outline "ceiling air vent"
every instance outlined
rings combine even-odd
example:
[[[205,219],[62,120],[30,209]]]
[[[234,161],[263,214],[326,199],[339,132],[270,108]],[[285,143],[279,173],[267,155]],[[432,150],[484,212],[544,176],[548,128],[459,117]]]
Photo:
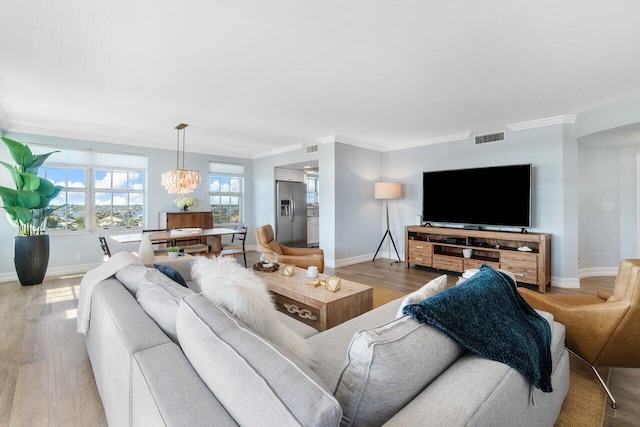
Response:
[[[503,132],[498,132],[496,133],[488,134],[484,135],[480,135],[475,137],[475,143],[476,145],[495,142],[499,142],[504,141],[505,137],[505,133]]]
[[[317,143],[313,144],[309,144],[305,146],[305,152],[306,154],[310,154],[318,152],[319,148],[319,144]]]

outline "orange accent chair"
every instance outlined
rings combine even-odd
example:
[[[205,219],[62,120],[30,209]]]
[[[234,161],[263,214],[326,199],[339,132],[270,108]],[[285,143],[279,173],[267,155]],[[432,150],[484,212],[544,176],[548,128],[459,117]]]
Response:
[[[542,294],[519,286],[518,291],[533,308],[553,313],[556,321],[566,326],[566,347],[581,360],[590,365],[610,398],[614,409],[616,401],[594,366],[613,367],[640,368],[640,284],[640,259],[625,259],[620,261],[619,268],[613,291],[599,291],[597,296],[590,295]]]
[[[289,247],[279,244],[274,238],[273,228],[269,224],[259,227],[257,227],[255,231],[256,238],[260,252],[274,252],[277,254],[279,263],[292,264],[298,267],[306,269],[311,266],[317,266],[319,273],[323,273],[324,267],[324,254],[322,249],[314,248],[297,248]]]

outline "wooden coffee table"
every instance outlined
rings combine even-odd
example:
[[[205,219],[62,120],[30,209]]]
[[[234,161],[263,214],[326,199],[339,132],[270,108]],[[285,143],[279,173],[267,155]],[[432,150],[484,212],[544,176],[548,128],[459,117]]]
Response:
[[[257,275],[262,278],[273,295],[278,310],[298,320],[315,328],[320,332],[340,324],[372,309],[373,305],[373,288],[369,286],[342,279],[340,288],[337,292],[333,293],[320,286],[307,285],[307,270],[296,266],[293,277],[282,276],[282,265],[278,270],[272,273],[268,273],[256,271]],[[330,276],[320,274],[318,279],[324,279]]]

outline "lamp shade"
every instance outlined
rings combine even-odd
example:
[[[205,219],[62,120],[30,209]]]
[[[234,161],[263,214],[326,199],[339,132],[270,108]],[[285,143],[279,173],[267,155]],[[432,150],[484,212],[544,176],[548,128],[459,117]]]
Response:
[[[201,181],[200,171],[179,169],[175,169],[170,171],[169,171],[162,174],[161,182],[163,186],[168,192],[170,194],[188,194],[192,193]]]
[[[375,199],[396,199],[401,197],[401,182],[381,182],[379,183],[375,183]]]

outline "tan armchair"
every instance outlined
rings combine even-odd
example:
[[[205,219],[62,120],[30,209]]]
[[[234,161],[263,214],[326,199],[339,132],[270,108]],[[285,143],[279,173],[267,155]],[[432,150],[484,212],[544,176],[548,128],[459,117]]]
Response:
[[[613,408],[615,408],[615,400],[594,366],[640,368],[640,259],[627,259],[621,260],[614,287],[612,292],[600,291],[597,296],[585,295],[557,295],[541,294],[522,287],[518,288],[519,292],[533,308],[553,313],[556,321],[566,326],[566,347],[584,362],[590,365],[611,399]]]
[[[290,264],[306,269],[310,266],[317,266],[319,273],[323,273],[324,267],[324,254],[322,249],[312,248],[296,248],[280,245],[274,238],[274,234],[271,225],[267,225],[256,228],[255,233],[258,247],[261,252],[273,252],[277,253],[279,263]]]

